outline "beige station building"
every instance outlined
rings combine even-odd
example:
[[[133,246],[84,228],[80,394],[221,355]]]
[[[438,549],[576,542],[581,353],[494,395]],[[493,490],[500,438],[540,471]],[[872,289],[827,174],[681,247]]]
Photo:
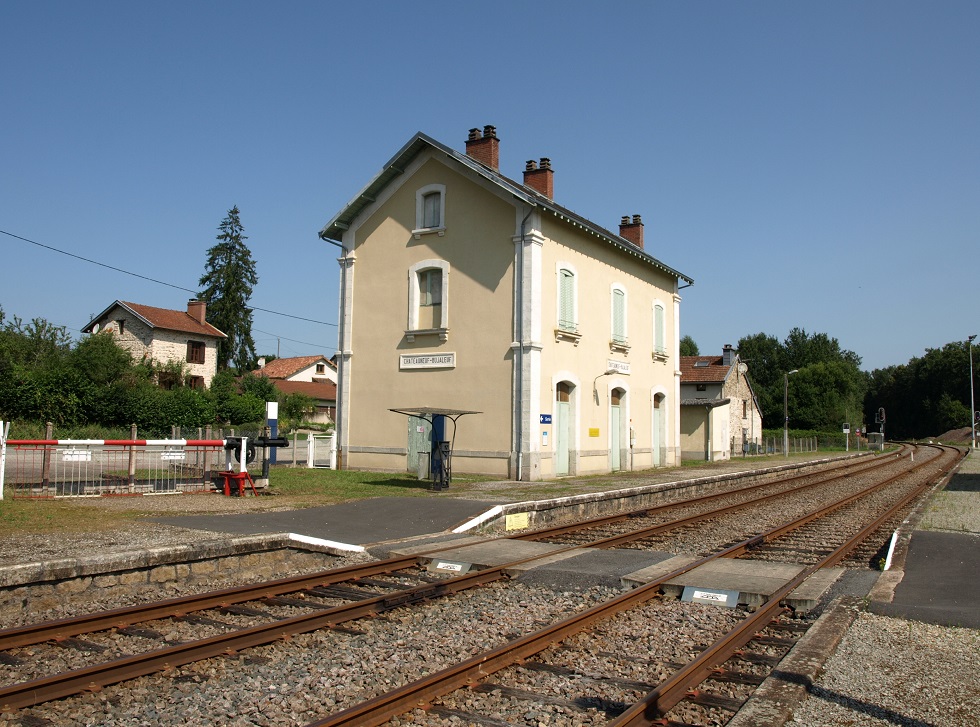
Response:
[[[419,132],[407,142],[366,186],[323,227],[319,237],[337,247],[340,270],[337,417],[339,467],[391,471],[424,471],[440,441],[450,442],[453,470],[526,481],[679,464],[681,458],[679,322],[680,290],[694,282],[645,251],[641,216],[622,216],[617,234],[555,203],[555,171],[549,158],[526,162],[521,183],[500,173],[500,141],[493,126],[470,130],[461,153]]]

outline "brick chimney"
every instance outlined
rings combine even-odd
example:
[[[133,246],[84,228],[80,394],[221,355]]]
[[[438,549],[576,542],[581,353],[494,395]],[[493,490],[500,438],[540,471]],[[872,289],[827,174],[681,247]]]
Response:
[[[540,166],[533,160],[527,161],[524,173],[524,185],[530,187],[550,199],[554,198],[554,173],[551,167],[551,160],[548,158],[540,158]]]
[[[467,155],[494,170],[499,172],[499,140],[496,135],[496,130],[494,126],[488,125],[483,128],[482,136],[478,128],[470,129],[468,138],[465,146]]]
[[[629,216],[623,216],[620,223],[620,236],[635,245],[640,249],[644,249],[644,226],[640,215],[633,215],[631,220]]]
[[[733,362],[734,358],[734,353],[733,348],[731,344],[725,344],[723,347],[723,366],[731,366]]]
[[[206,316],[206,302],[200,300],[192,299],[187,302],[187,313],[195,320],[199,323],[204,324]]]

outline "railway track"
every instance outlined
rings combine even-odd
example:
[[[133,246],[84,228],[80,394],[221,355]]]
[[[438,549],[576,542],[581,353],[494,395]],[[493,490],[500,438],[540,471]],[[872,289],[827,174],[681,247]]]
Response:
[[[225,631],[232,626],[232,633],[220,633],[204,638],[190,638],[141,654],[128,655],[50,676],[41,677],[0,688],[0,706],[7,712],[146,674],[173,669],[177,666],[285,639],[317,628],[342,629],[341,624],[414,604],[424,604],[457,592],[503,579],[506,565],[456,577],[436,577],[416,567],[416,555],[288,579],[191,597],[0,632],[0,646],[8,662],[18,661],[18,650],[28,645],[56,643],[70,649],[100,652],[98,641],[81,635],[105,632],[135,640],[159,641],[161,631],[144,624],[163,619]],[[884,457],[871,466],[851,466],[843,473],[808,476],[808,480],[781,484],[762,484],[632,513],[594,519],[577,527],[591,532],[584,540],[573,535],[569,549],[584,547],[612,547],[649,538],[651,529],[661,532],[706,518],[718,518],[749,507],[757,508],[766,498],[789,498],[804,490],[816,490],[844,477],[895,466],[896,459]],[[575,526],[565,525],[516,535],[516,539],[547,541],[577,532]],[[671,520],[667,517],[671,510],[701,508],[701,513]],[[258,617],[269,621],[260,625],[240,625]],[[608,527],[624,527],[628,531],[609,535]],[[739,499],[740,503],[715,505],[727,498]],[[211,615],[206,609],[216,610],[219,616]],[[119,652],[110,647],[101,651]]]
[[[525,711],[527,702],[556,702],[547,692],[488,680],[506,670],[547,672],[567,678],[560,692],[580,695],[575,699],[562,698],[561,705],[567,710],[617,712],[606,724],[612,727],[643,725],[687,725],[691,722],[669,719],[670,712],[683,702],[712,710],[737,711],[743,701],[696,689],[707,681],[733,680],[750,686],[759,676],[723,666],[732,659],[776,666],[781,655],[747,652],[744,648],[751,643],[789,648],[795,640],[767,634],[765,630],[805,630],[778,620],[788,611],[780,602],[818,569],[834,565],[936,483],[935,475],[948,470],[962,453],[947,450],[911,468],[910,473],[895,475],[860,492],[705,557],[634,590],[553,625],[473,657],[454,666],[371,699],[329,717],[310,723],[307,727],[327,727],[379,725],[411,712],[415,718],[398,724],[427,724],[430,712],[438,721],[447,716],[469,724],[501,725],[514,723],[505,717],[485,718],[487,711],[502,716],[506,711],[501,704],[482,704],[479,712],[458,709],[458,705],[474,701],[457,695],[462,691],[505,697]],[[589,632],[595,636],[597,626],[654,600],[661,584],[714,559],[742,556],[763,543],[770,542],[824,518],[897,481],[923,470],[933,470],[933,476],[923,475],[864,526],[834,539],[838,544],[825,546],[816,561],[772,595],[760,608],[697,653],[694,657],[656,685],[616,674],[583,674],[581,669],[556,664],[553,657],[562,653],[556,646]],[[622,655],[602,650],[601,644],[578,651],[597,650],[617,659]],[[708,724],[725,724],[702,713]],[[637,656],[627,652],[625,662],[635,663]],[[513,680],[526,685],[528,681],[517,676]],[[536,666],[527,666],[530,659],[536,659]],[[624,697],[632,693],[631,704]]]

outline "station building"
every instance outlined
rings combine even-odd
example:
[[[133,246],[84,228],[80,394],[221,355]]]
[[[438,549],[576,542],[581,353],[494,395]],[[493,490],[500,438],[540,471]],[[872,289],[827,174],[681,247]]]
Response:
[[[555,171],[549,158],[527,161],[521,182],[505,177],[499,169],[500,141],[493,126],[470,130],[462,153],[420,133],[411,138],[367,185],[324,226],[319,237],[339,248],[340,277],[337,426],[340,467],[417,472],[438,439],[451,442],[454,470],[524,480],[674,465],[680,462],[679,290],[694,282],[645,251],[641,216],[622,216],[617,234],[555,203]]]

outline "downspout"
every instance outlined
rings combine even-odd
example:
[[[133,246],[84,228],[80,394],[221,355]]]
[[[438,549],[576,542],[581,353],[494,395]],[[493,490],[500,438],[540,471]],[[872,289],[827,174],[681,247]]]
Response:
[[[341,448],[341,428],[342,418],[345,413],[343,409],[343,398],[347,390],[347,363],[344,359],[343,352],[343,347],[346,330],[345,326],[346,316],[346,282],[347,270],[346,265],[342,265],[339,286],[340,306],[338,326],[338,349],[341,355],[339,364],[337,368],[337,400],[335,408],[335,441],[337,461],[336,469],[343,469],[345,452]],[[319,238],[323,241],[336,246],[342,250],[342,258],[346,259],[347,251],[342,242],[331,239],[320,233]]]
[[[518,273],[516,303],[517,311],[518,346],[516,394],[517,424],[517,436],[516,440],[517,454],[517,481],[522,481],[524,425],[523,416],[523,384],[524,332],[523,302],[524,267],[523,262],[525,246],[526,224],[533,210],[529,210],[520,223],[520,246],[518,256]]]

